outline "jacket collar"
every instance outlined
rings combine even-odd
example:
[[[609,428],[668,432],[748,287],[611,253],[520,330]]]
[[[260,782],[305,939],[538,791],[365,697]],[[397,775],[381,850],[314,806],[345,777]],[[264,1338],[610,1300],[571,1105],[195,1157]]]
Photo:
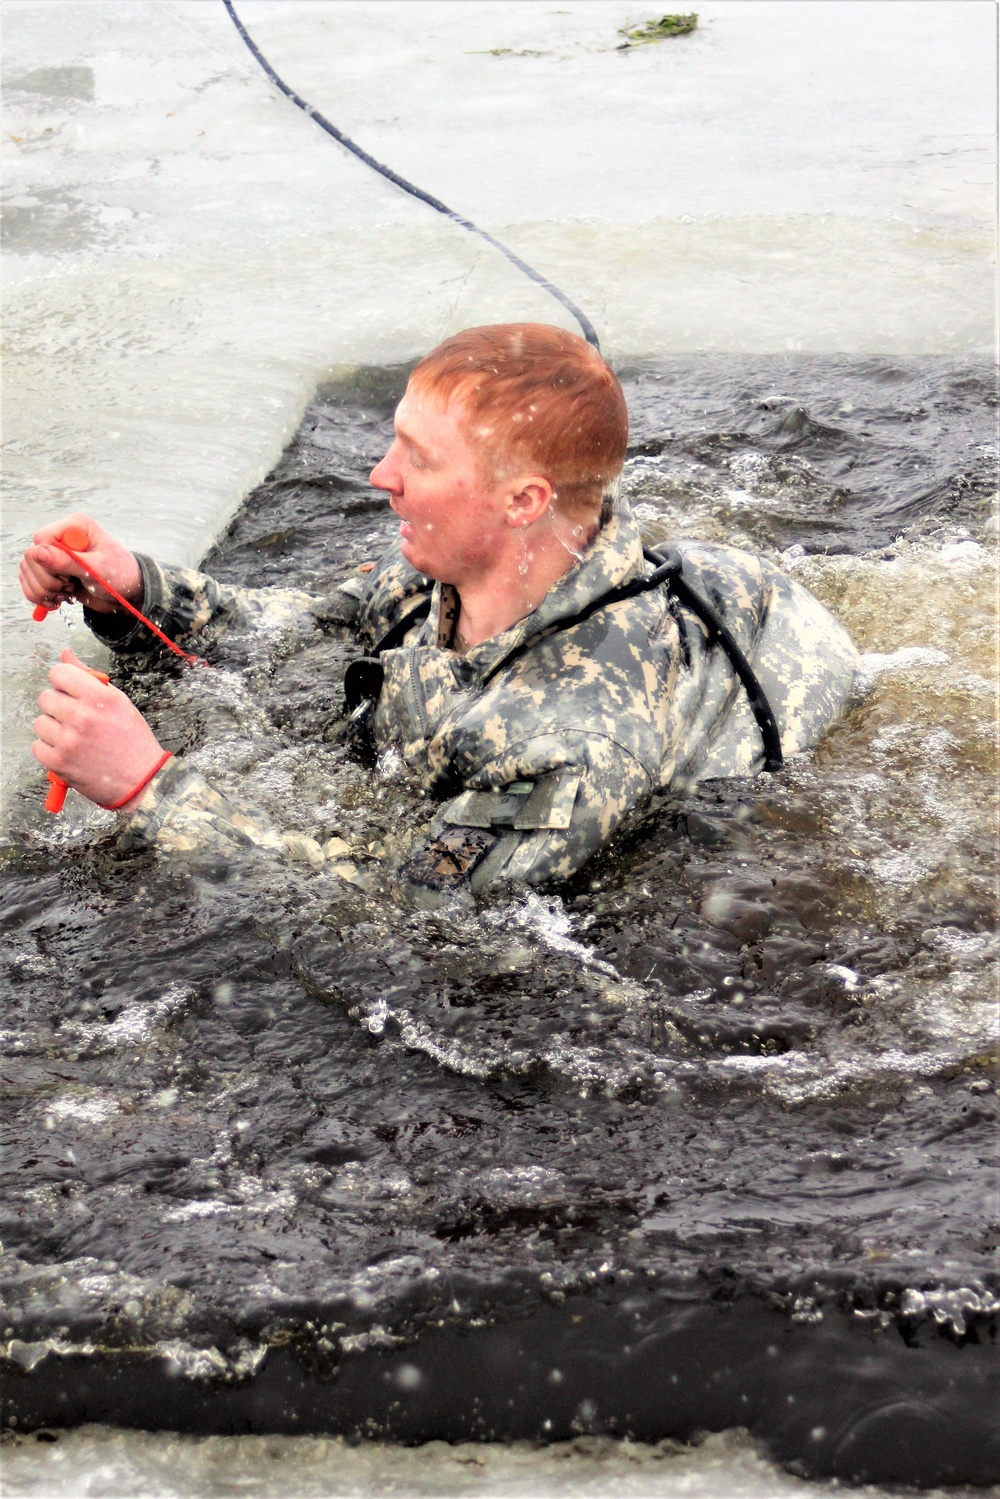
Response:
[[[632,514],[621,500],[579,562],[574,564],[549,590],[537,608],[499,635],[492,637],[469,651],[461,660],[476,675],[485,675],[512,652],[566,620],[570,620],[597,599],[640,576],[644,569],[641,535]],[[431,609],[423,634],[424,643],[433,645],[438,642],[442,585],[436,584]]]

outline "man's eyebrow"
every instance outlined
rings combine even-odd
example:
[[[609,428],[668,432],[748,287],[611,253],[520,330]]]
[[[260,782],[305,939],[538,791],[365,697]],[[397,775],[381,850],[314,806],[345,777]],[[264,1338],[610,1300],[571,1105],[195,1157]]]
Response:
[[[420,443],[398,422],[394,422],[394,427],[397,437],[409,447],[422,456],[427,457],[431,456],[430,450]]]

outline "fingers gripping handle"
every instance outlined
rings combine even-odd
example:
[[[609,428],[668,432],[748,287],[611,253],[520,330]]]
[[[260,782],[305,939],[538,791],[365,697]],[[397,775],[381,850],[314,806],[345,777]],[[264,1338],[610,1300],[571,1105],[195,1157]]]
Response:
[[[53,771],[48,771],[47,776],[50,786],[44,805],[46,811],[53,814],[62,812],[69,787],[67,783]],[[109,678],[107,674],[96,669],[85,666],[79,667],[105,685],[109,683]]]
[[[204,659],[184,651],[144,614],[118,592],[110,582],[104,578],[77,553],[89,549],[89,537],[81,529],[71,527],[64,532],[62,538],[53,542],[76,560],[122,607],[136,618],[158,638],[170,651],[191,665],[210,665]],[[39,604],[33,612],[33,618],[39,622],[49,611]],[[82,539],[83,545],[77,545]]]
[[[84,552],[89,549],[90,539],[86,531],[78,527],[70,527],[63,534],[61,541],[67,547],[78,552]],[[32,617],[35,622],[43,622],[51,611],[46,606],[39,604],[33,610]],[[49,810],[60,810],[58,808]]]
[[[54,543],[69,554],[129,612],[138,619],[172,651],[190,664],[209,665],[200,658],[186,653],[172,641],[150,620],[125,598],[78,554],[90,550],[90,536],[81,527],[68,527]],[[62,811],[69,785],[53,771],[48,771],[47,777],[50,784],[44,805],[47,812],[57,814]],[[107,807],[106,810],[118,810],[135,797],[159,771],[171,756],[171,752],[166,751],[143,780],[124,797]],[[52,611],[40,604],[33,609],[33,619],[39,623]],[[81,667],[104,684],[109,684],[108,675],[92,668]]]

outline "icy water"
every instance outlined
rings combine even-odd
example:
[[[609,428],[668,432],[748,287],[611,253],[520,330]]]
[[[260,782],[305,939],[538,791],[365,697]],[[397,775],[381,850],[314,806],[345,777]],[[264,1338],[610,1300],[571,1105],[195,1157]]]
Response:
[[[346,641],[331,633],[296,651],[259,637],[227,640],[214,675],[140,665],[119,674],[171,746],[284,826],[343,839],[377,896],[299,871],[183,869],[119,851],[109,818],[74,802],[58,827],[44,819],[22,750],[45,663],[80,631],[61,617],[34,631],[7,591],[3,1045],[5,1169],[0,1280],[15,1357],[54,1422],[62,1377],[85,1391],[93,1346],[117,1348],[128,1375],[109,1395],[92,1385],[78,1418],[245,1431],[219,1402],[294,1364],[385,1416],[387,1431],[419,1441],[438,1390],[477,1371],[461,1354],[522,1321],[536,1328],[536,1372],[496,1380],[519,1404],[452,1434],[558,1438],[554,1447],[341,1445],[328,1439],[134,1436],[98,1427],[2,1448],[4,1487],[19,1493],[526,1493],[797,1494],[827,1490],[776,1468],[766,1453],[829,1473],[850,1441],[880,1445],[836,1399],[875,1349],[977,1359],[996,1309],[995,714],[996,391],[990,366],[993,8],[986,5],[709,5],[695,36],[634,55],[615,52],[622,5],[491,6],[368,6],[246,2],[240,13],[293,84],[385,158],[536,257],[593,315],[626,385],[634,426],[625,486],[651,541],[696,534],[767,552],[833,606],[867,655],[858,703],[817,753],[760,782],[709,785],[685,802],[656,803],[567,890],[420,921],[381,896],[381,867],[426,810],[390,772],[374,777],[336,737]],[[7,563],[37,522],[79,504],[167,560],[209,560],[228,579],[323,587],[375,551],[391,529],[364,476],[382,450],[404,363],[452,328],[486,318],[553,315],[540,293],[363,172],[270,96],[214,3],[26,4],[7,5]],[[693,1449],[602,1443],[614,1391],[628,1339],[612,1318],[629,1301],[654,1337],[656,1303],[688,1305],[715,1359],[676,1401],[676,1430],[742,1425]],[[869,1403],[913,1424],[913,1480],[927,1479],[923,1441],[958,1421],[985,1450],[977,1407],[917,1377]],[[775,1413],[816,1386],[833,1420],[800,1429]],[[752,1317],[766,1303],[784,1331],[774,1373]],[[731,1370],[699,1317],[706,1306],[731,1319]],[[593,1329],[590,1348],[551,1343],[568,1316]],[[267,1420],[290,1431],[272,1385]]]
[[[432,1329],[490,1327],[596,1295],[612,1306],[673,1293],[734,1308],[731,1361],[755,1357],[741,1319],[748,1294],[781,1308],[797,1343],[844,1320],[877,1339],[949,1339],[974,1357],[997,1307],[993,1254],[996,1132],[993,745],[992,371],[954,362],[716,358],[622,365],[634,428],[624,488],[652,541],[687,533],[729,539],[773,555],[839,611],[866,654],[857,705],[817,752],[758,782],[708,783],[687,800],[659,799],[563,890],[427,917],[398,907],[380,869],[427,813],[391,763],[371,772],[342,741],[339,681],[353,648],[339,631],[294,646],[254,633],[227,637],[209,674],[140,663],[117,670],[160,734],[224,789],[290,828],[343,839],[369,890],[293,868],[178,866],[119,852],[107,814],[51,825],[26,791],[7,864],[4,915],[9,1140],[3,1285],[16,1362],[36,1379],[96,1345],[149,1350],[175,1373],[172,1392],[118,1391],[111,1403],[120,1420],[202,1426],[245,1419],[186,1399],[185,1382],[252,1378],[282,1346],[349,1394],[352,1360],[379,1349],[396,1403],[369,1394],[366,1419],[401,1436],[435,1435],[434,1402],[451,1378],[419,1340]],[[373,369],[323,388],[294,443],[207,558],[218,577],[320,588],[380,550],[393,524],[365,477],[385,442],[405,371]],[[553,1404],[446,1418],[448,1434],[553,1435],[621,1429],[587,1372],[554,1363]],[[771,1421],[779,1390],[759,1375],[736,1408],[779,1456],[836,1472],[862,1413],[843,1411],[811,1441]],[[676,1429],[733,1422],[696,1394]],[[928,1432],[952,1419],[945,1390],[922,1390]],[[646,1454],[631,1471],[640,1485],[664,1470]],[[85,1467],[114,1452],[98,1442],[79,1451]],[[51,1423],[60,1406],[44,1396],[35,1418]]]

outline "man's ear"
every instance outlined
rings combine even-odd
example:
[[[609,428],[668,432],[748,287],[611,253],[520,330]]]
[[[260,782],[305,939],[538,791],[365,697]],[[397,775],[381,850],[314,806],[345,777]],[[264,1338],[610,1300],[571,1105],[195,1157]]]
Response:
[[[536,475],[517,476],[508,493],[505,508],[507,523],[517,529],[531,525],[547,513],[552,503],[554,493],[552,484],[544,476]]]

